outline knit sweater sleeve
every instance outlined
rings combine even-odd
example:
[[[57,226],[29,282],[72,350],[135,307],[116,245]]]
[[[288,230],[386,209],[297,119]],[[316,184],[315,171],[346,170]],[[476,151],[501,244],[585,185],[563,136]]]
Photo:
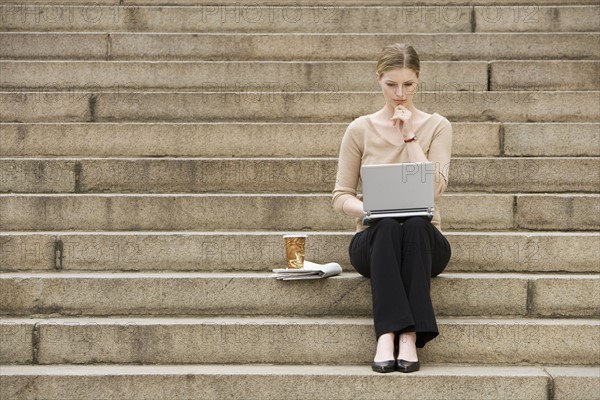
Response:
[[[449,121],[444,117],[440,124],[438,124],[434,133],[427,156],[428,160],[433,163],[436,172],[435,187],[435,191],[434,195],[436,199],[440,198],[446,189],[448,182],[448,172],[450,164],[452,140],[452,127]]]
[[[356,197],[359,178],[363,146],[361,138],[363,132],[361,126],[359,119],[355,119],[348,126],[342,139],[339,153],[338,166],[335,185],[332,198],[332,205],[335,210],[339,212],[343,212],[343,204],[351,197]]]

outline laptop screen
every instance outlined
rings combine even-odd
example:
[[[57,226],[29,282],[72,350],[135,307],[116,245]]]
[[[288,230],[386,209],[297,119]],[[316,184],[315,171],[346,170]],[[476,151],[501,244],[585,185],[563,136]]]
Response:
[[[425,209],[434,207],[434,188],[435,170],[432,162],[422,162],[418,163],[409,163],[366,165],[361,167],[363,198],[363,209],[368,212],[385,212],[405,210]]]

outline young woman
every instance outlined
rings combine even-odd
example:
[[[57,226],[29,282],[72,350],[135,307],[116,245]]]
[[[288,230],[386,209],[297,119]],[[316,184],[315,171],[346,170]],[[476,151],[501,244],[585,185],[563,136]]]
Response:
[[[402,371],[410,372],[419,370],[417,350],[439,334],[430,295],[430,279],[443,271],[451,257],[451,247],[441,231],[441,217],[437,205],[433,218],[411,217],[401,222],[392,218],[385,218],[368,226],[362,225],[363,203],[356,195],[361,165],[384,164],[408,162],[432,162],[435,169],[434,190],[436,203],[447,187],[452,138],[452,128],[448,120],[437,113],[429,114],[416,108],[413,103],[413,97],[419,82],[420,62],[414,47],[404,44],[392,44],[384,48],[378,61],[376,75],[386,104],[377,112],[357,118],[348,125],[341,143],[336,184],[333,193],[332,204],[335,210],[356,218],[357,228],[349,247],[350,260],[354,268],[362,275],[371,279],[374,324],[377,343],[372,369],[378,372]]]

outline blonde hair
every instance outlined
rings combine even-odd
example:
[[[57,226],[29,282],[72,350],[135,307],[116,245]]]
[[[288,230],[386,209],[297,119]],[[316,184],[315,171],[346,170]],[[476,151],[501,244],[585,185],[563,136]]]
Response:
[[[399,68],[408,68],[414,71],[418,78],[420,70],[420,62],[418,54],[412,46],[401,43],[394,43],[383,48],[378,61],[376,70],[379,77],[384,73],[392,69]]]

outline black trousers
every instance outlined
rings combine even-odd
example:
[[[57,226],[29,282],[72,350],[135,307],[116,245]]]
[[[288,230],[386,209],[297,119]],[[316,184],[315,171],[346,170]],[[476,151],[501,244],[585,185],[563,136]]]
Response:
[[[353,236],[349,246],[350,261],[354,268],[362,275],[371,279],[374,323],[376,338],[386,333],[416,332],[417,336],[416,346],[420,348],[439,334],[430,294],[431,277],[439,275],[446,267],[451,255],[451,249],[447,240],[439,230],[423,217],[410,217],[402,223],[392,218],[384,218]]]

